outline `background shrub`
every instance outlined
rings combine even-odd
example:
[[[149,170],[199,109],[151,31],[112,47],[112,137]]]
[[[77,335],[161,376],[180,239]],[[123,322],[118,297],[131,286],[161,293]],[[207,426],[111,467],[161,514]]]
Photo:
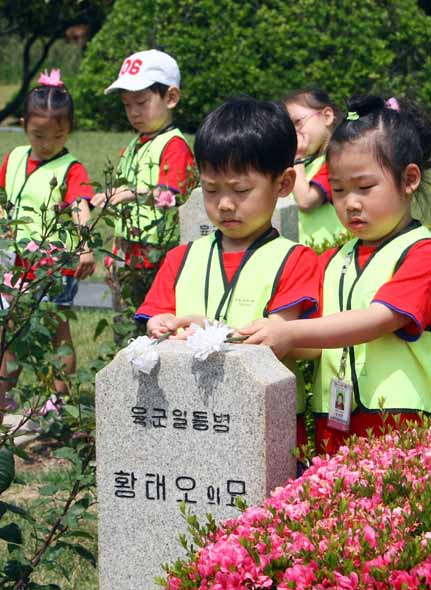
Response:
[[[157,47],[173,55],[179,63],[183,80],[182,100],[178,108],[177,122],[186,130],[193,131],[208,111],[230,96],[245,93],[264,99],[281,98],[286,91],[304,85],[323,86],[343,104],[345,98],[355,92],[384,91],[395,94],[408,92],[431,104],[431,17],[425,15],[414,0],[330,0],[324,3],[319,0],[299,0],[287,3],[282,0],[252,1],[241,3],[234,0],[163,0],[117,0],[103,27],[92,41],[84,58],[74,93],[78,100],[80,121],[88,127],[121,128],[127,125],[120,102],[115,96],[103,97],[103,90],[116,76],[124,58],[132,52]]]

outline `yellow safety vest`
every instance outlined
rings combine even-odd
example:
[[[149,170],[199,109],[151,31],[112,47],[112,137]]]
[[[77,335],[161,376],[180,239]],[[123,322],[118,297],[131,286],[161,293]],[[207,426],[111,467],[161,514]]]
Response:
[[[21,239],[34,240],[40,240],[48,224],[53,221],[55,213],[54,206],[63,202],[62,192],[66,176],[72,164],[77,162],[76,158],[67,152],[41,164],[31,174],[27,176],[27,165],[31,150],[31,146],[20,146],[13,149],[9,154],[6,174],[5,189],[8,201],[13,204],[13,208],[9,215],[14,219],[28,218],[29,222],[24,225],[17,226],[16,239],[17,244]],[[58,232],[50,232],[49,242],[60,241]],[[58,183],[52,191],[50,183],[54,177]],[[69,250],[72,246],[71,243],[67,243]],[[46,212],[42,211],[46,206]]]
[[[142,145],[139,135],[130,142],[120,160],[118,166],[118,176],[127,180],[138,192],[143,194],[157,186],[159,177],[161,156],[168,142],[176,136],[186,141],[179,129],[175,128],[157,135]],[[139,235],[144,236],[145,242],[156,245],[160,244],[159,231],[163,236],[163,243],[170,243],[175,246],[179,241],[179,235],[178,212],[176,206],[163,212],[155,207],[135,202],[123,204],[120,209],[128,208],[130,217],[127,221],[117,219],[115,227],[115,236],[124,238],[129,241],[140,241]],[[131,228],[136,228],[138,237],[131,232]],[[162,229],[160,220],[164,219],[164,228]]]
[[[346,235],[346,230],[339,220],[334,207],[331,203],[325,203],[320,206],[308,212],[298,210],[298,227],[299,243],[308,244],[314,246],[319,246],[326,240],[330,244],[334,244],[334,239],[342,234]],[[313,159],[310,163],[305,165],[306,180],[310,181],[319,170],[325,161],[325,155]]]
[[[409,411],[418,410],[431,412],[431,333],[425,330],[417,341],[407,341],[392,333],[367,343],[349,347],[344,380],[353,384],[353,409],[376,411],[379,407],[379,399],[384,398],[384,408],[390,411]],[[354,239],[345,244],[330,261],[325,272],[323,299],[323,315],[327,315],[346,310],[368,308],[379,288],[393,276],[411,247],[419,241],[431,239],[430,231],[414,221],[406,231],[396,236],[380,246],[367,262],[361,271],[357,262],[358,240]],[[323,349],[313,389],[313,410],[320,414],[328,414],[331,381],[338,373],[343,349]]]
[[[202,315],[210,319],[222,320],[232,328],[240,328],[257,319],[268,315],[267,306],[276,290],[281,273],[288,258],[298,244],[280,236],[273,229],[264,234],[249,247],[230,284],[225,274],[222,262],[221,232],[216,232],[190,243],[176,280],[175,289],[177,316],[196,314]],[[305,409],[305,389],[302,377],[297,368],[295,361],[290,360],[283,363],[297,376],[297,413],[302,413]]]

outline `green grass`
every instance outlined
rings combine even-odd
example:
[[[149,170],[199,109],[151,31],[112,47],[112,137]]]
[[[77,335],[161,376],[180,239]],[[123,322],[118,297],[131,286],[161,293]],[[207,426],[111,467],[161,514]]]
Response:
[[[13,95],[18,89],[18,84],[10,84],[8,85],[0,85],[0,109],[4,108]]]
[[[111,325],[114,312],[110,310],[86,309],[77,311],[78,320],[70,322],[72,336],[77,356],[77,367],[85,368],[88,364],[95,356],[100,346],[105,342],[113,342],[113,333],[111,327],[106,328],[96,341],[94,335],[97,324],[102,319],[106,319]]]

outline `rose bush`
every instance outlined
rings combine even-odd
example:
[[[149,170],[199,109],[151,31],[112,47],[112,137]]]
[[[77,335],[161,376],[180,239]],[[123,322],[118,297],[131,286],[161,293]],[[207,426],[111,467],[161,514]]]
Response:
[[[303,476],[274,491],[262,506],[247,508],[238,518],[227,521],[217,527],[213,521],[202,528],[194,516],[186,515],[196,548],[182,540],[189,556],[165,567],[168,578],[157,581],[170,590],[241,590],[245,589],[350,590],[423,590],[431,588],[431,437],[430,422],[426,419],[423,427],[411,426],[401,433],[391,432],[380,438],[359,439],[354,438],[333,457],[316,457]]]

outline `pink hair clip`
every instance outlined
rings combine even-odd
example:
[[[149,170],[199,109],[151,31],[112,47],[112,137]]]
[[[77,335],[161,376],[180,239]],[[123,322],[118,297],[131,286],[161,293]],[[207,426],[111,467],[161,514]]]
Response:
[[[399,104],[396,98],[394,97],[392,97],[385,101],[385,107],[396,111],[399,112],[400,110]]]
[[[38,83],[42,85],[60,87],[64,86],[64,84],[61,80],[60,75],[60,69],[52,69],[49,75],[47,70],[40,74],[38,81]]]

